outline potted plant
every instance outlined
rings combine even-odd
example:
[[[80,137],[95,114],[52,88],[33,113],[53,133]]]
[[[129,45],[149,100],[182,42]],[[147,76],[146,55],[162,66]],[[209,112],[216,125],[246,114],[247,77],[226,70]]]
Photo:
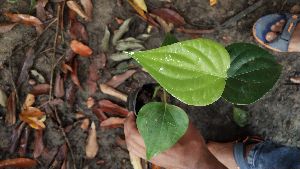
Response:
[[[137,109],[137,127],[144,140],[146,147],[146,156],[148,160],[157,154],[166,150],[173,146],[184,134],[188,128],[189,120],[187,114],[180,108],[169,103],[169,94],[175,98],[189,105],[204,106],[211,104],[222,97],[229,102],[238,105],[250,104],[258,100],[272,88],[280,76],[281,71],[281,67],[276,61],[274,56],[258,46],[246,43],[236,43],[226,47],[212,40],[206,39],[197,39],[179,42],[173,37],[168,35],[161,48],[146,51],[136,52],[131,54],[134,59],[159,83],[158,87],[149,86],[151,92],[145,95],[150,98],[141,102],[142,106]],[[133,110],[136,105],[131,103],[130,109]],[[137,92],[134,98],[137,98]]]

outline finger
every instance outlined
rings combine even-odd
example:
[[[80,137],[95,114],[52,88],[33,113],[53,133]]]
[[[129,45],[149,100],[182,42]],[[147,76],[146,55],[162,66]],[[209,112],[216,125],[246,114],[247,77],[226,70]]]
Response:
[[[125,136],[127,141],[131,141],[144,147],[145,147],[144,141],[139,132],[136,126],[135,117],[133,113],[130,113],[130,114],[127,118],[124,125],[124,130]]]

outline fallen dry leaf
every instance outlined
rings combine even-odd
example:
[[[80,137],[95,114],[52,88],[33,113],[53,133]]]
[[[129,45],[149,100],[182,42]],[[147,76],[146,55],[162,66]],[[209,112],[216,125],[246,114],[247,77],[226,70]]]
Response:
[[[5,33],[10,31],[18,24],[16,23],[11,23],[9,24],[0,24],[0,33]]]
[[[47,17],[47,13],[45,9],[46,6],[48,2],[48,0],[38,0],[36,3],[36,14],[37,18],[38,18],[43,21],[46,21]]]
[[[290,80],[291,82],[296,84],[300,84],[300,77],[291,77]]]
[[[78,67],[78,61],[76,59],[73,61],[73,65],[72,68],[73,72],[71,74],[71,78],[74,84],[77,85],[81,90],[82,88],[80,84],[80,80],[79,82],[77,71]]]
[[[129,30],[129,26],[131,22],[132,18],[129,18],[125,20],[123,24],[122,24],[118,30],[116,30],[112,39],[112,44],[115,45],[116,45],[117,41],[122,38],[123,35]]]
[[[61,69],[63,73],[67,74],[69,70],[71,73],[73,71],[71,66],[65,63],[64,62],[61,66]]]
[[[68,0],[70,1],[67,1],[67,6],[72,10],[75,12],[81,17],[86,20],[88,19],[88,18],[87,14],[83,11],[80,5],[76,2],[72,0]]]
[[[70,44],[70,46],[73,52],[80,55],[80,56],[87,57],[91,56],[93,52],[89,47],[80,42],[76,40],[72,40]]]
[[[5,123],[8,125],[12,125],[16,123],[16,105],[17,107],[16,102],[16,94],[15,92],[11,92],[11,93],[7,101],[7,110],[5,118]]]
[[[33,65],[33,61],[35,57],[35,52],[33,48],[31,46],[31,49],[30,47],[26,53],[26,57],[23,64],[22,68],[20,72],[20,74],[17,81],[17,86],[19,86],[23,83],[28,81],[27,80],[29,79],[29,73],[28,73],[30,69]]]
[[[178,32],[189,34],[207,34],[212,33],[216,30],[212,29],[187,29],[182,27],[180,28],[179,28],[174,29]]]
[[[28,142],[30,131],[28,126],[26,126],[23,133],[22,134],[20,141],[19,149],[19,153],[21,157],[25,156],[27,151]]]
[[[38,163],[34,160],[26,158],[16,158],[14,159],[0,160],[0,168],[6,168],[10,167],[19,168],[31,168],[36,166],[37,164]]]
[[[35,134],[34,137],[35,135],[34,144],[34,149],[33,156],[36,160],[36,158],[41,157],[39,156],[43,153],[45,146],[44,147],[43,136],[43,130],[35,130]]]
[[[156,165],[152,163],[151,166],[152,164],[152,168],[150,169],[161,169],[161,167]]]
[[[44,28],[43,23],[37,18],[33,16],[26,14],[14,14],[9,12],[5,12],[4,15],[9,18],[11,22],[19,23],[32,26],[35,26],[36,29],[39,35],[40,34],[43,32]]]
[[[16,128],[14,128],[11,138],[11,144],[9,150],[10,153],[14,153],[16,149],[18,144],[23,130],[26,124],[24,123],[26,122],[23,122],[19,124],[19,126],[18,124]]]
[[[90,21],[92,20],[93,12],[93,5],[91,0],[80,0],[81,3],[87,16],[87,19],[85,20]]]
[[[95,108],[92,110],[93,112],[97,117],[100,122],[104,121],[104,120],[108,119],[108,118],[103,111],[99,108]]]
[[[215,6],[217,4],[217,0],[210,0],[210,6]]]
[[[68,107],[72,107],[74,103],[75,99],[75,96],[77,89],[74,84],[75,83],[69,83],[66,88],[66,100],[68,104]]]
[[[92,122],[89,132],[89,134],[87,139],[86,150],[85,148],[86,152],[86,156],[88,159],[92,159],[96,156],[98,152],[99,146],[97,142],[97,138],[96,127],[94,122]]]
[[[112,114],[121,116],[126,117],[128,116],[129,112],[128,110],[124,108],[119,106],[120,105],[115,104],[108,100],[100,100],[98,103],[99,106],[101,110],[107,113],[111,113]]]
[[[101,48],[103,52],[107,52],[109,49],[110,34],[110,32],[107,26],[106,25],[104,35],[102,40],[101,43]]]
[[[0,104],[2,107],[6,107],[7,105],[7,97],[4,91],[0,88]]]
[[[126,118],[112,117],[109,118],[101,122],[100,126],[106,128],[119,128],[123,127],[123,126],[125,122]]]
[[[128,0],[129,4],[133,7],[140,16],[146,20],[147,20],[147,16],[144,14],[147,13],[147,7],[144,1],[145,0]]]
[[[22,107],[22,110],[24,110],[29,107],[30,107],[34,104],[35,100],[35,96],[34,95],[29,93],[30,94],[27,94],[26,98]]]
[[[164,20],[168,23],[172,23],[176,26],[182,26],[186,24],[186,23],[183,17],[175,11],[171,9],[167,8],[158,8],[160,9],[156,9],[152,11],[151,12],[151,13],[156,15],[157,16],[158,16]]]
[[[86,102],[86,104],[88,108],[92,108],[93,107],[95,103],[95,99],[93,97],[89,97]]]
[[[70,35],[72,39],[82,41],[86,43],[88,42],[88,34],[84,25],[81,23],[77,21],[75,21],[71,23],[71,26],[69,30]]]
[[[36,70],[31,70],[30,72],[33,77],[35,77],[36,80],[40,83],[46,83],[46,81],[42,74],[40,73]]]
[[[133,167],[133,169],[143,169],[142,166],[141,162],[141,158],[140,158],[137,156],[136,156],[129,151],[130,160]]]
[[[36,96],[44,94],[48,94],[50,90],[50,85],[48,84],[39,84],[35,86],[34,85],[31,91],[29,92],[32,94]]]
[[[86,117],[84,113],[81,112],[77,112],[75,115],[76,119],[80,119]]]
[[[129,70],[121,74],[113,76],[106,84],[110,86],[115,88],[117,87],[129,78],[135,73],[136,73],[136,70]]]
[[[153,14],[150,14],[150,16],[154,18],[160,25],[163,29],[165,33],[167,33],[171,32],[174,28],[174,24],[172,23],[167,23],[165,20],[158,16]]]
[[[82,123],[80,127],[82,128],[80,129],[87,130],[88,129],[90,124],[90,120],[87,118],[86,118],[82,120]]]
[[[59,98],[63,97],[65,95],[64,84],[64,80],[62,76],[61,77],[60,73],[57,73],[55,81],[54,91],[54,95]]]
[[[39,130],[45,128],[45,124],[43,122],[45,121],[46,117],[44,112],[41,112],[41,110],[37,108],[33,107],[29,107],[22,111],[19,116],[21,118],[19,119],[27,123],[33,128]]]
[[[118,91],[115,89],[105,84],[100,84],[99,86],[101,91],[105,94],[115,97],[125,102],[127,102],[127,97],[128,97],[127,95],[122,93],[119,91]]]

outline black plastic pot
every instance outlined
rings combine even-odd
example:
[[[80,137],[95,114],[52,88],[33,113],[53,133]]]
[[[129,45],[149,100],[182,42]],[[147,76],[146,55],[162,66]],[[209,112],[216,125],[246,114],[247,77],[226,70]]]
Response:
[[[157,96],[153,98],[153,95],[156,88],[160,86],[159,84],[155,83],[148,83],[150,84],[145,84],[141,87],[137,89],[133,92],[129,94],[127,104],[128,110],[134,112],[137,116],[137,114],[142,107],[143,106],[148,103],[151,102],[162,102],[162,99],[159,94],[159,91]],[[168,103],[176,105],[176,100],[179,102],[178,100],[169,94],[167,92],[167,101]],[[160,92],[162,91],[161,89]]]

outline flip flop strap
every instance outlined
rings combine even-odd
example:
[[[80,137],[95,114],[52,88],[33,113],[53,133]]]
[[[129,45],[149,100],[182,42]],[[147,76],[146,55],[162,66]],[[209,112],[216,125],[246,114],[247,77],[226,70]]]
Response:
[[[238,165],[240,169],[250,169],[249,165],[247,164],[245,159],[244,156],[244,144],[239,142],[235,144],[234,147],[234,156],[235,160]]]
[[[291,16],[289,15],[286,17],[291,19],[288,19],[287,23],[281,35],[281,39],[288,41],[291,39],[293,33],[296,26],[297,26],[298,22],[300,22],[300,15],[293,15]]]

